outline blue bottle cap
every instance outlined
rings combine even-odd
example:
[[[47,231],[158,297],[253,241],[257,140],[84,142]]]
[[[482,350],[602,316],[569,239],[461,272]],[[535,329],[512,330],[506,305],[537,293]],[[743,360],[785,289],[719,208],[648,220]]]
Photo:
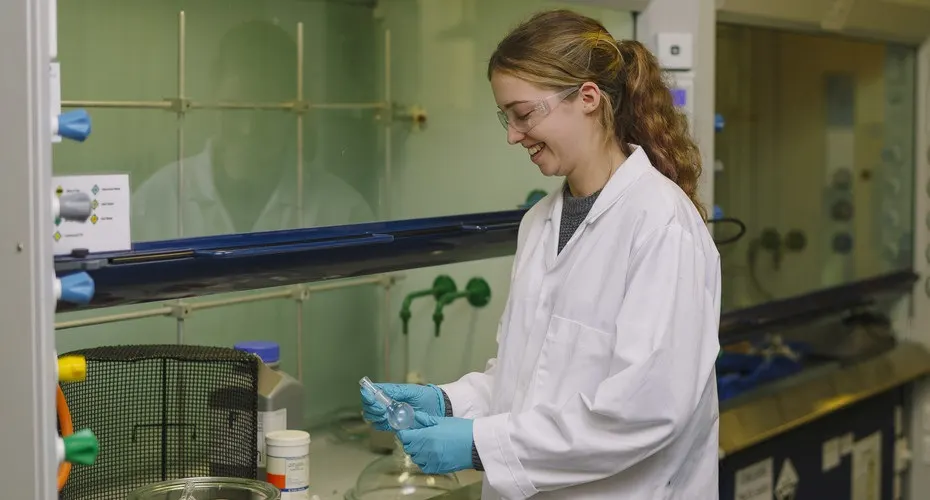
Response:
[[[278,343],[271,341],[243,341],[235,344],[233,348],[256,355],[266,364],[277,363],[280,359],[280,348]]]

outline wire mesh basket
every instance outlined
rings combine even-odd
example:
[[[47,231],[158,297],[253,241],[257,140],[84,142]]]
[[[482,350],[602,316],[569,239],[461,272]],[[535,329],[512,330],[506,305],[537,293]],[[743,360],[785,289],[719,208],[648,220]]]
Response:
[[[213,476],[255,479],[257,475],[257,405],[258,359],[253,355],[230,348],[183,345],[137,345],[90,348],[65,354],[85,356],[88,376],[84,382],[64,385],[63,389],[75,428],[91,428],[98,438],[101,450],[96,464],[85,467],[75,466],[59,496],[60,500],[108,500],[125,497],[135,489],[151,483],[197,476]]]

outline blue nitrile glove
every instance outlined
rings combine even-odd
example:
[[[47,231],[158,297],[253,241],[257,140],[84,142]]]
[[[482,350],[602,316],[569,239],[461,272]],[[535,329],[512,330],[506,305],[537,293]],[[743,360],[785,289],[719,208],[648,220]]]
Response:
[[[450,473],[473,468],[473,420],[454,417],[435,417],[417,411],[415,418],[418,428],[399,431],[397,435],[410,459],[426,474],[439,474]]]
[[[409,403],[416,412],[422,412],[432,416],[443,416],[445,412],[445,402],[440,389],[434,385],[402,384],[374,384],[388,396],[396,401]],[[391,430],[385,414],[386,408],[367,390],[361,387],[361,397],[363,405],[364,419],[372,424],[375,429],[383,431]]]

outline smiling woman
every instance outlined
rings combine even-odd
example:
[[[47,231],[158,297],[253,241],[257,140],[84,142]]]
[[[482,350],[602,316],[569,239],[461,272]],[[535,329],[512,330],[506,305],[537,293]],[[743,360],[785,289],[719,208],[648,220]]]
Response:
[[[417,410],[416,427],[397,432],[412,460],[426,473],[447,473],[473,468],[485,471],[481,499],[603,499],[628,498],[717,498],[718,411],[714,365],[719,350],[720,262],[694,192],[701,162],[683,116],[676,111],[655,59],[638,41],[617,42],[599,21],[565,9],[536,14],[505,37],[491,57],[488,75],[509,144],[523,146],[544,176],[565,177],[564,186],[532,206],[521,223],[508,300],[498,331],[498,355],[486,368],[439,387],[401,386],[394,393]],[[366,414],[380,420],[377,406],[365,399]]]
[[[574,27],[551,32],[531,30],[536,26],[546,24],[553,26],[572,18],[573,14],[563,10],[540,14],[501,41],[488,65],[488,75],[500,108],[499,116],[507,131],[510,144],[520,143],[530,151],[531,157],[545,175],[565,176],[573,194],[587,196],[599,189],[622,159],[631,154],[631,144],[641,145],[655,167],[682,188],[702,215],[706,215],[696,196],[697,179],[701,171],[700,153],[689,134],[687,120],[675,106],[656,59],[640,42],[629,40],[618,41],[598,22],[590,18],[580,24],[581,36]],[[607,157],[595,158],[583,152],[598,151],[597,141],[607,145]],[[558,113],[571,118],[551,124],[543,124],[543,119],[551,113]],[[590,178],[590,169],[607,171],[585,183],[581,178]],[[562,100],[568,100],[572,105],[557,109]],[[582,121],[588,114],[597,120]]]

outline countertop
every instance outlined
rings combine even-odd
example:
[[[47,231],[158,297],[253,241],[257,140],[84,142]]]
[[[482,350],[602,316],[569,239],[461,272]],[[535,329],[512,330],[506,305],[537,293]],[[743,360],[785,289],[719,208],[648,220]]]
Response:
[[[349,489],[353,488],[359,475],[369,464],[386,455],[373,452],[369,448],[369,442],[367,438],[350,441],[341,440],[333,431],[325,430],[311,431],[312,440],[310,450],[311,484],[311,495],[317,495],[322,500],[344,500],[344,496]],[[466,498],[480,498],[481,473],[474,471],[462,471],[456,475],[467,490],[470,485],[477,485],[476,496],[448,497],[453,499]],[[447,498],[445,495],[437,498]]]
[[[481,500],[482,482],[475,482],[465,486],[458,490],[434,498],[433,500]]]

